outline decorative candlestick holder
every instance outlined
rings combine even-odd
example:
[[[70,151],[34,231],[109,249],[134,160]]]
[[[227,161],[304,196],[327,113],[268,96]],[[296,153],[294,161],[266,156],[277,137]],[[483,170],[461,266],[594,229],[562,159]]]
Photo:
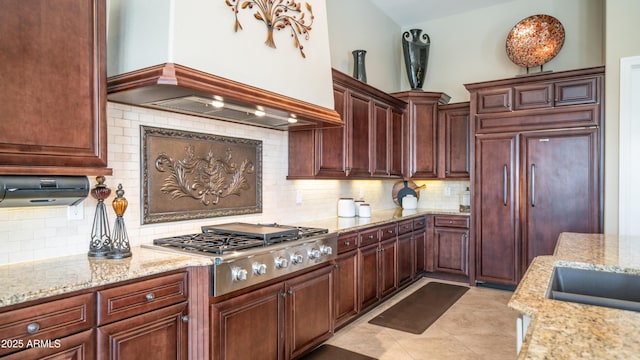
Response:
[[[93,197],[98,200],[96,211],[94,218],[89,253],[88,251],[88,256],[93,257],[104,257],[111,251],[111,244],[109,223],[104,203],[104,200],[109,197],[111,190],[104,184],[105,180],[105,176],[99,176],[95,178],[98,183],[90,192]]]
[[[112,206],[117,216],[114,227],[113,233],[111,238],[112,242],[111,251],[107,257],[111,259],[119,259],[129,257],[131,256],[130,245],[123,217],[128,205],[128,201],[124,197],[124,191],[120,183],[116,192],[116,197],[113,201]]]

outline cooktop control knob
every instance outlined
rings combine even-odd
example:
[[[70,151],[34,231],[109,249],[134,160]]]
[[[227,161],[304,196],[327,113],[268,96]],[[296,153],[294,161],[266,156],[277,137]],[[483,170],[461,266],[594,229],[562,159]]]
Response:
[[[286,258],[280,257],[279,257],[274,260],[275,266],[276,268],[280,269],[287,268],[289,264],[289,262]]]
[[[238,267],[234,267],[232,270],[232,280],[235,281],[243,281],[247,280],[247,276],[248,274],[247,270]]]
[[[267,270],[267,266],[265,264],[255,262],[257,263],[253,263],[252,267],[253,269],[253,273],[257,275],[262,275],[266,274]]]
[[[330,246],[322,245],[320,247],[320,253],[323,255],[331,255],[333,251],[333,250]]]
[[[295,254],[291,256],[291,260],[292,264],[298,264],[302,263],[303,259],[303,256],[299,254],[295,253],[297,254]]]
[[[320,250],[316,249],[310,249],[308,253],[309,259],[317,259],[319,258],[321,254]]]

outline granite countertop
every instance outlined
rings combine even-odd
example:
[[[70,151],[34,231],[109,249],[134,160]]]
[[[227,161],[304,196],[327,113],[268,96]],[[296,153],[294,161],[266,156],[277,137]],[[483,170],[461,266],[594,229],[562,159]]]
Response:
[[[454,210],[428,209],[404,210],[400,208],[386,209],[373,211],[371,218],[359,217],[344,218],[340,217],[334,217],[323,219],[317,219],[296,225],[326,228],[331,232],[343,233],[384,224],[395,221],[405,220],[420,216],[429,215],[452,215],[469,216],[469,213],[464,213]]]
[[[640,352],[640,337],[636,335],[640,329],[640,313],[554,300],[545,298],[554,266],[581,268],[606,271],[640,274],[640,237],[624,237],[596,234],[561,233],[553,256],[543,256],[535,258],[513,295],[508,305],[512,308],[531,317],[531,322],[518,359],[627,359],[636,358]]]
[[[138,247],[132,247],[132,257],[117,260],[90,258],[85,254],[68,256],[45,260],[6,265],[0,266],[0,307],[11,305],[42,298],[114,283],[192,266],[203,266],[212,264],[212,260],[208,258],[183,255]]]
[[[134,247],[132,257],[120,260],[90,258],[85,254],[60,257],[51,259],[0,266],[0,307],[13,305],[28,301],[90,288],[194,266],[208,266],[213,264],[212,258],[201,256],[195,256],[145,247]],[[331,232],[345,232],[428,214],[469,215],[455,211],[421,209],[410,211],[399,209],[373,211],[371,218],[337,218],[317,219],[298,225],[327,228]]]

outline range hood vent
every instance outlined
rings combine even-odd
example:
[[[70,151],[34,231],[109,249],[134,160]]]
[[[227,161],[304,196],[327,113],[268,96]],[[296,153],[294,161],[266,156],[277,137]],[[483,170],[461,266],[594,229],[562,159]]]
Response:
[[[9,207],[48,206],[55,206],[76,205],[86,198],[89,193],[90,185],[88,178],[85,176],[0,176],[0,207],[4,208]]]
[[[299,126],[309,127],[315,124],[309,121],[295,119],[290,121],[286,113],[272,110],[268,113],[264,111],[260,116],[256,115],[256,106],[252,109],[242,105],[225,102],[223,107],[217,107],[211,104],[219,100],[196,96],[187,96],[185,97],[151,102],[141,105],[164,110],[171,111],[235,122],[250,125],[285,130],[289,130],[294,127]]]
[[[227,121],[280,130],[301,130],[343,126],[343,121],[335,110],[326,108],[267,91],[173,63],[167,63],[107,78],[108,99],[112,101]],[[260,111],[265,114],[256,115],[256,111]]]

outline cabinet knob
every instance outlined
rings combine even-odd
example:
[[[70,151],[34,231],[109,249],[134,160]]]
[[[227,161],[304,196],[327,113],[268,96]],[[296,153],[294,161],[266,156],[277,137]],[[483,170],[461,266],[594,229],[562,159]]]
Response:
[[[368,237],[369,239],[373,239],[374,237],[373,233],[372,235],[371,233]]]
[[[454,222],[451,220],[449,220],[449,224],[452,224]]]
[[[181,318],[182,322],[184,323],[188,323],[189,319],[188,315],[183,315]]]
[[[153,293],[149,293],[145,295],[146,300],[149,301],[153,301],[155,298],[155,294]]]
[[[290,295],[293,295],[294,294],[294,290],[293,289],[289,289],[287,293]]]
[[[27,331],[29,334],[33,334],[37,333],[40,329],[40,327],[39,323],[35,322],[27,325]]]
[[[350,246],[350,242],[349,241],[345,241],[344,244],[346,246]]]

